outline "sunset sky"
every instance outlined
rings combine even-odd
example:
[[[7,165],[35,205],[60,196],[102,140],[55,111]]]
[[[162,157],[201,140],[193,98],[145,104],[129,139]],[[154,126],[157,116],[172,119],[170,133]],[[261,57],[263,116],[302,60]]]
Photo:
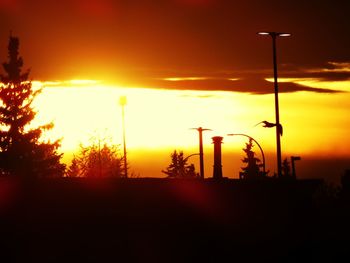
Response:
[[[47,138],[62,138],[62,148],[67,162],[79,143],[86,143],[92,134],[110,137],[113,143],[122,143],[121,110],[118,101],[120,96],[127,95],[126,118],[127,140],[131,172],[141,176],[162,176],[161,171],[170,161],[169,154],[173,149],[184,150],[186,156],[198,151],[198,133],[189,128],[202,126],[213,130],[204,134],[206,177],[211,177],[213,164],[211,136],[224,136],[223,154],[224,176],[238,178],[245,138],[225,137],[226,133],[245,133],[259,141],[267,156],[267,166],[272,174],[275,170],[275,131],[254,125],[263,120],[274,122],[274,111],[272,57],[272,43],[270,38],[256,35],[258,31],[291,32],[293,37],[277,39],[278,70],[280,79],[280,117],[284,130],[282,141],[283,158],[297,155],[303,158],[297,164],[297,173],[302,177],[322,177],[337,181],[346,168],[350,169],[350,27],[348,15],[350,5],[349,1],[260,1],[200,0],[113,0],[69,0],[54,1],[24,0],[0,0],[0,61],[6,61],[9,32],[20,38],[20,51],[26,68],[30,68],[33,85],[43,87],[43,91],[35,103],[38,113],[37,123],[54,121],[55,127]],[[199,168],[197,157],[191,157],[191,161]]]

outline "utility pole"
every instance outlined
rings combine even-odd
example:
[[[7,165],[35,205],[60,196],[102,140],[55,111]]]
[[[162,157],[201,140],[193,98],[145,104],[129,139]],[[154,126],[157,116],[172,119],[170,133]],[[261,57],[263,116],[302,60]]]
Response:
[[[199,146],[200,164],[200,178],[203,179],[204,179],[204,161],[203,144],[203,131],[211,131],[211,129],[207,129],[200,127],[196,128],[191,128],[198,131],[199,133]]]

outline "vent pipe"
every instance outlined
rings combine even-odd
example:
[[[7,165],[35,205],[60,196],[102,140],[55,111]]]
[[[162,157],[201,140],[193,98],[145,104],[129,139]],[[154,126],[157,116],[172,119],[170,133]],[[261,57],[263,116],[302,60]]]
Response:
[[[214,146],[214,162],[213,177],[215,180],[219,180],[223,178],[222,174],[221,151],[221,146],[223,138],[224,137],[218,136],[214,136],[216,137],[212,137],[213,142]]]

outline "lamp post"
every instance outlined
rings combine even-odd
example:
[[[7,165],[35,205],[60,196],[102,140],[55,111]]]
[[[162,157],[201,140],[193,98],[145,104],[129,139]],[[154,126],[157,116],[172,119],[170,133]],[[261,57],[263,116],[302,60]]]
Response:
[[[274,83],[275,105],[276,127],[276,136],[277,158],[277,165],[278,177],[281,178],[282,176],[282,159],[281,154],[280,129],[279,110],[278,89],[277,65],[276,44],[276,38],[279,37],[288,37],[292,35],[290,33],[274,32],[259,32],[256,34],[264,36],[271,36],[272,40],[273,56],[273,61]]]
[[[266,171],[265,156],[262,148],[258,142],[252,137],[248,135],[244,134],[226,134],[229,136],[244,136],[252,140],[256,143],[259,148],[260,149],[263,161],[263,171],[264,175],[266,175]]]
[[[203,145],[203,139],[202,132],[204,131],[208,131],[212,129],[207,129],[200,127],[198,128],[191,128],[198,131],[199,133],[199,147],[200,165],[200,178],[203,179],[204,179],[204,162]]]
[[[122,119],[123,135],[123,139],[124,157],[124,174],[125,178],[128,178],[127,165],[127,158],[126,141],[125,124],[125,111],[124,109],[127,102],[126,96],[121,96],[119,100],[119,103],[122,109]]]

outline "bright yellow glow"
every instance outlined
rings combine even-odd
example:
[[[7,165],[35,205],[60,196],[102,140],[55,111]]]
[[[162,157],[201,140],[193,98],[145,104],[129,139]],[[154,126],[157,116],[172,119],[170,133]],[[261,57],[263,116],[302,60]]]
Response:
[[[204,144],[206,155],[206,175],[211,176],[212,161],[210,157],[212,153],[211,136],[224,136],[223,155],[235,152],[241,155],[246,138],[226,137],[227,133],[245,133],[256,139],[267,153],[275,153],[275,130],[254,125],[263,120],[274,122],[274,102],[273,95],[255,95],[240,93],[217,91],[200,91],[164,90],[110,86],[94,81],[75,81],[73,82],[49,82],[45,83],[33,82],[35,86],[45,85],[42,92],[34,102],[38,113],[33,125],[41,124],[53,121],[56,127],[44,137],[51,140],[62,138],[62,151],[66,153],[66,160],[69,159],[69,154],[77,149],[80,142],[87,144],[91,136],[97,135],[110,137],[113,143],[122,145],[122,119],[119,101],[121,96],[126,96],[127,102],[125,109],[126,139],[129,157],[134,172],[143,176],[150,176],[164,168],[169,162],[169,154],[173,149],[185,150],[185,156],[198,151],[198,133],[189,128],[202,126],[213,130],[204,134]],[[350,95],[346,93],[332,94],[323,94],[303,92],[280,94],[280,112],[284,133],[282,139],[282,148],[285,155],[302,155],[316,152],[326,155],[343,155],[350,156],[350,144],[348,137],[350,102]],[[226,163],[225,168],[238,174],[240,159]],[[346,89],[347,82],[344,82],[342,88],[338,82],[338,88]],[[267,159],[267,165],[273,165],[273,160]],[[190,158],[197,165],[197,157]],[[327,84],[316,82],[322,86]],[[238,166],[233,168],[233,163]]]

